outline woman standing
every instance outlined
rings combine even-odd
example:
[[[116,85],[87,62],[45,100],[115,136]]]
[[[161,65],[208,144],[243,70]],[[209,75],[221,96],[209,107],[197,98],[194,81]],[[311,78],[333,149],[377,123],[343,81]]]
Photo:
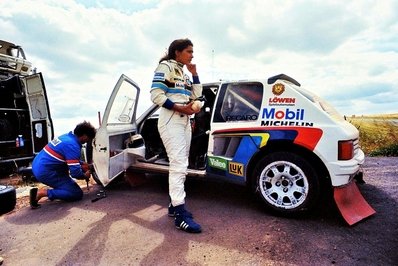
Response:
[[[158,123],[158,129],[169,159],[169,193],[171,200],[169,207],[169,216],[174,216],[176,227],[190,233],[201,233],[201,226],[194,221],[191,213],[185,210],[185,192],[184,185],[188,164],[188,160],[191,138],[190,116],[196,112],[191,108],[194,99],[198,98],[202,93],[202,89],[197,72],[196,65],[191,63],[193,56],[193,43],[188,39],[177,39],[172,42],[168,49],[168,53],[161,59],[155,72],[151,88],[151,100],[161,107]],[[183,72],[184,64],[192,76],[193,82],[191,82],[189,76]]]

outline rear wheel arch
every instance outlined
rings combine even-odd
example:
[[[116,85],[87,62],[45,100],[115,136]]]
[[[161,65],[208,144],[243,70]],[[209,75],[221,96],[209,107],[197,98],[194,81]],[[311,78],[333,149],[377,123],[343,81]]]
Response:
[[[255,155],[250,162],[247,173],[248,179],[247,181],[253,192],[265,203],[266,207],[280,214],[287,214],[292,215],[309,211],[315,207],[320,198],[323,193],[324,187],[330,187],[330,180],[327,179],[328,174],[326,168],[320,159],[314,153],[294,144],[286,142],[277,142],[275,143],[270,143]],[[260,186],[260,179],[264,185],[265,176],[260,176],[279,164],[282,168],[289,169],[299,176],[301,184],[296,185],[293,176],[287,175],[287,179],[293,180],[292,185],[288,193],[293,192],[298,195],[302,189],[305,192],[297,196],[297,203],[289,203],[278,205],[272,197],[266,193],[277,191],[278,187],[268,187],[264,189],[265,185]],[[274,194],[283,198],[283,192]]]

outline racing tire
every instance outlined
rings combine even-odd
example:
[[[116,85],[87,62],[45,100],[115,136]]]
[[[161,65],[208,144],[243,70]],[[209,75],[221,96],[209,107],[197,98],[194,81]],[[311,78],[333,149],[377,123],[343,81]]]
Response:
[[[291,217],[307,213],[313,208],[319,197],[319,193],[320,186],[318,174],[311,164],[300,155],[290,152],[274,152],[267,155],[258,162],[254,169],[253,176],[255,183],[255,194],[265,203],[265,207],[270,210],[279,215]]]
[[[12,186],[8,186],[0,185],[0,215],[4,214],[11,211],[15,208],[16,204],[16,189]]]
[[[98,176],[94,170],[91,174],[92,177],[96,183],[96,184],[101,186],[102,188],[103,186]]]

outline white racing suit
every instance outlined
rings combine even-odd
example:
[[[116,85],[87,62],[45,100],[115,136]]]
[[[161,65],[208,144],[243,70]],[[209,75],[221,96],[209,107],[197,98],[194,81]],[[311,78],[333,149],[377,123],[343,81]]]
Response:
[[[195,99],[202,95],[202,86],[199,81],[198,77],[193,76],[193,84],[190,80],[188,75],[184,74],[183,69],[183,65],[174,60],[168,60],[160,62],[155,72],[151,88],[151,100],[156,104],[161,106],[158,124],[158,129],[169,159],[169,193],[172,205],[177,206],[185,203],[185,195],[184,184],[186,177],[191,138],[190,116],[172,110],[173,104],[187,104],[190,99]]]

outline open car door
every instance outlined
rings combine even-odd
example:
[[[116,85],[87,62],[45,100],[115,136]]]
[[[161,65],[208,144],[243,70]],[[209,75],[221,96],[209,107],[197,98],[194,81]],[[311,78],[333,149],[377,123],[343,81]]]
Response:
[[[126,153],[126,144],[130,138],[136,133],[137,128],[135,115],[139,96],[140,89],[136,83],[126,76],[122,74],[117,83],[110,97],[100,126],[93,141],[93,161],[94,171],[93,176],[96,181],[104,186],[108,185],[111,181],[127,169],[130,164],[129,157]]]

